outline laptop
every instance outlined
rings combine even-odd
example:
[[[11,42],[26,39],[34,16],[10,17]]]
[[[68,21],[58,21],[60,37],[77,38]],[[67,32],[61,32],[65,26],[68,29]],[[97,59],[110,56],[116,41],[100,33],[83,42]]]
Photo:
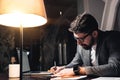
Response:
[[[22,56],[22,71],[23,75],[29,75],[27,76],[31,75],[29,76],[34,75],[35,75],[38,76],[36,75],[41,76],[51,76],[53,74],[47,71],[32,71],[30,70],[30,66],[27,52],[25,51],[23,51]],[[20,52],[18,50],[18,57],[20,61]]]

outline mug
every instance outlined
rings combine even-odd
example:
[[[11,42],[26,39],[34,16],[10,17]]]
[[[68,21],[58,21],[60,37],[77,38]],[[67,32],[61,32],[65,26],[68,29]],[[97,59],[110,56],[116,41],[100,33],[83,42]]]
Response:
[[[9,64],[9,77],[12,77],[10,78],[15,77],[20,77],[20,64]]]

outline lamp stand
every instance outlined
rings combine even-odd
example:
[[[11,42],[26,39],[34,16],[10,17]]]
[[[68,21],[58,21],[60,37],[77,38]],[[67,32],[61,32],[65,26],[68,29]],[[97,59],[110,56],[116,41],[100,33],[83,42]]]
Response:
[[[20,25],[20,80],[22,80],[22,61],[23,49],[23,27],[24,26]]]

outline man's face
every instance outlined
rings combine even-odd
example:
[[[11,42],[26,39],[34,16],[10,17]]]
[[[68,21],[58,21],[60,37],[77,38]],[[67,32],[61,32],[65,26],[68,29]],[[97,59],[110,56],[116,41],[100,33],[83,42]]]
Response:
[[[88,50],[91,49],[91,48],[94,44],[95,43],[95,39],[92,35],[92,33],[76,33],[78,34],[74,33],[72,34],[74,34],[74,38],[77,40],[77,44],[81,45],[84,49]]]

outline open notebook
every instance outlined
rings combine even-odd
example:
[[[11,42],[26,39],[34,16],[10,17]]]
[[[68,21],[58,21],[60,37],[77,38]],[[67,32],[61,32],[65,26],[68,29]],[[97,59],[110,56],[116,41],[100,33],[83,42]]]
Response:
[[[53,73],[50,73],[46,71],[31,71],[30,68],[28,57],[27,52],[23,52],[22,57],[22,69],[23,75],[38,75],[45,76],[49,76]],[[20,60],[20,53],[18,51],[18,56]]]

